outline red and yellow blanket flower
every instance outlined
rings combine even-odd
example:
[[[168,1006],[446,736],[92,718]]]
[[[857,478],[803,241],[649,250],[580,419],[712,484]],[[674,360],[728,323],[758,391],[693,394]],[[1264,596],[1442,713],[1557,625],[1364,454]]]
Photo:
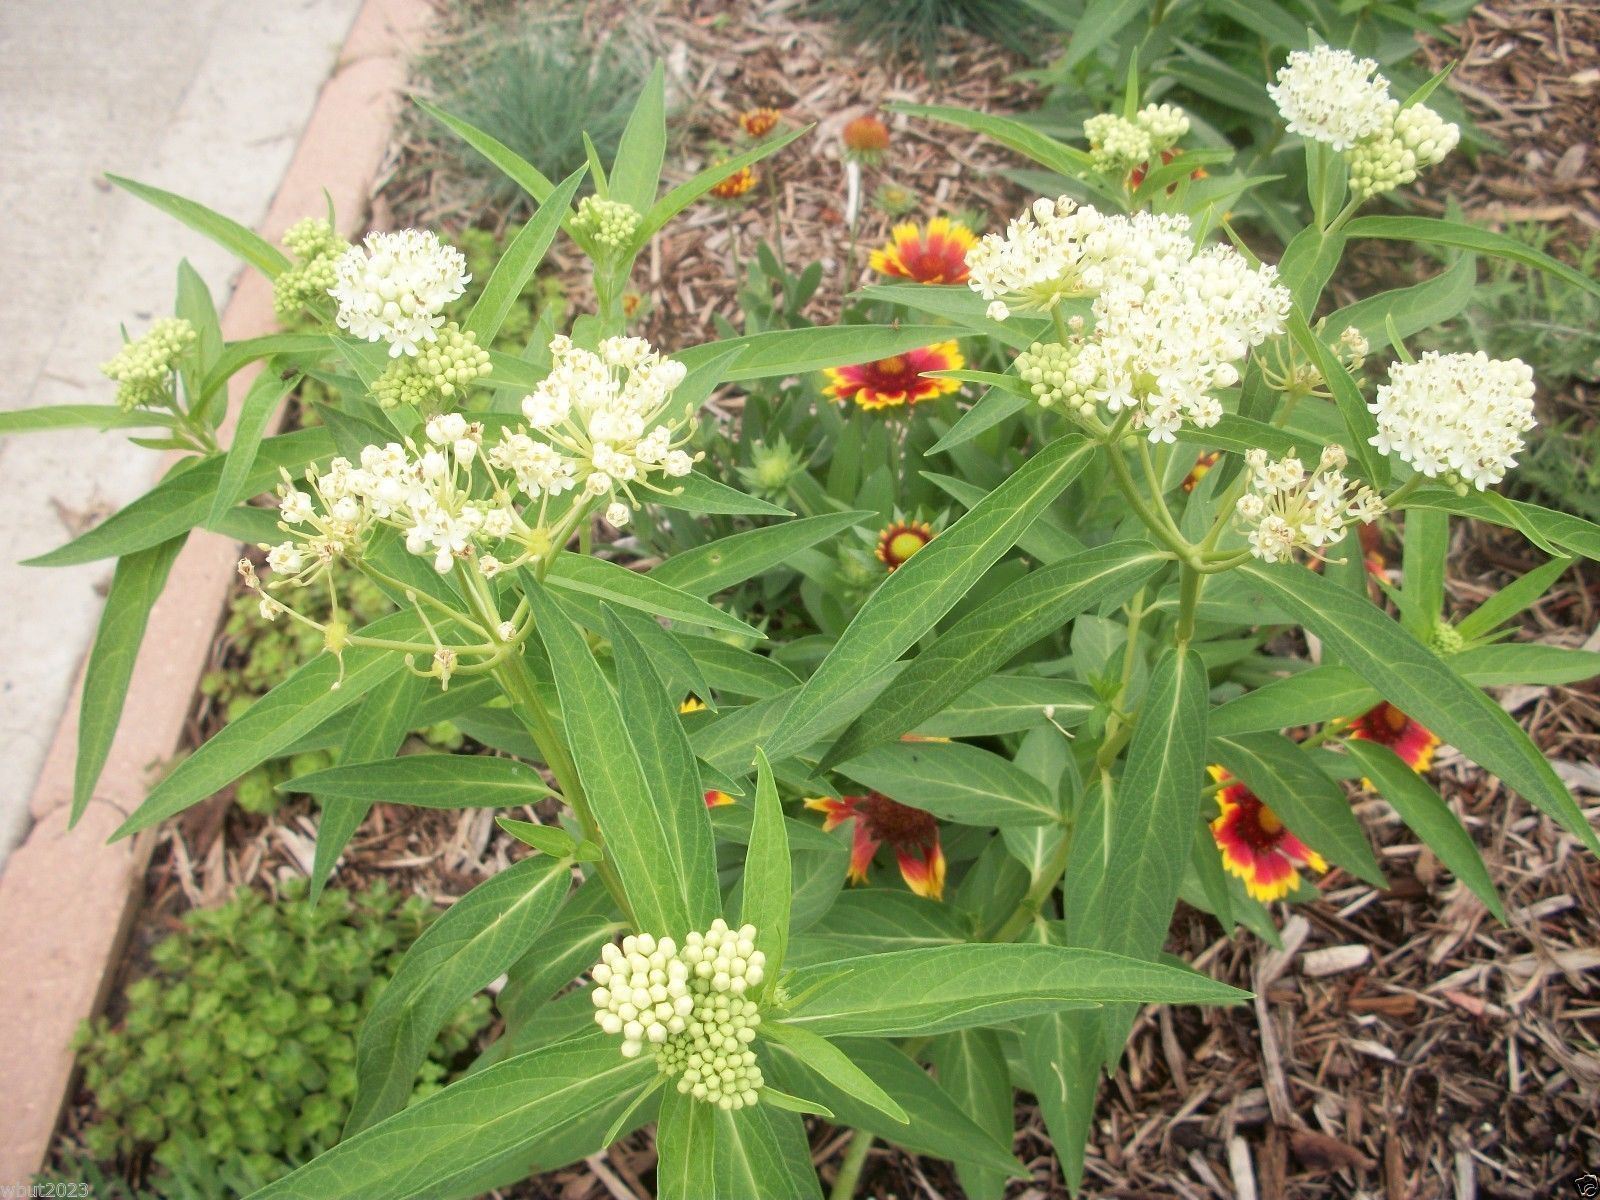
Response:
[[[966,363],[955,341],[947,341],[871,362],[824,370],[829,382],[823,393],[842,404],[853,400],[860,409],[873,410],[912,405],[955,392],[961,387],[959,380],[928,377],[925,372],[960,370]]]
[[[717,790],[709,790],[704,793],[704,797],[707,808],[713,808],[736,803],[735,797],[725,791]]]
[[[1325,860],[1290,832],[1276,813],[1220,766],[1208,768],[1214,780],[1226,784],[1216,795],[1221,814],[1210,825],[1226,869],[1244,882],[1248,894],[1262,903],[1280,899],[1296,889],[1300,881],[1299,867],[1305,866],[1320,874],[1327,869]]]
[[[874,552],[879,561],[883,563],[890,572],[894,571],[930,542],[935,534],[930,524],[923,522],[896,521],[883,529],[878,536]]]
[[[908,279],[923,284],[961,284],[969,279],[965,255],[976,243],[976,238],[970,229],[945,217],[935,217],[922,228],[914,223],[897,224],[891,231],[891,242],[870,254],[871,269],[886,276]]]
[[[1186,476],[1181,485],[1182,489],[1185,493],[1191,493],[1205,476],[1219,460],[1220,452],[1204,452],[1198,457],[1194,466]]]
[[[1386,746],[1418,774],[1428,771],[1440,741],[1437,736],[1390,703],[1383,701],[1358,717],[1351,724],[1350,737]]]
[[[745,166],[737,169],[710,188],[710,195],[720,200],[731,201],[743,197],[754,188],[758,180],[758,175],[751,167]]]
[[[900,803],[874,791],[863,795],[806,799],[806,807],[825,813],[824,831],[830,831],[846,821],[855,821],[848,876],[853,883],[866,883],[871,862],[880,845],[887,844],[894,853],[902,876],[910,889],[918,895],[941,900],[947,867],[940,843],[938,821],[929,813]]]
[[[753,139],[760,139],[772,131],[779,123],[781,115],[777,109],[769,107],[756,107],[741,112],[737,118],[739,126],[745,135]]]

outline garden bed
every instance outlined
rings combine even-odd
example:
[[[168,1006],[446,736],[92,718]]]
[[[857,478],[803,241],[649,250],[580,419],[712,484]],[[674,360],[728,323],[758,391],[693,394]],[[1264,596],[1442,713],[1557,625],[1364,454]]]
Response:
[[[1239,1009],[1149,1009],[1139,1021],[1120,1070],[1104,1088],[1087,1166],[1088,1193],[1113,1196],[1322,1197],[1545,1196],[1600,1159],[1600,1007],[1595,1001],[1600,939],[1600,870],[1572,839],[1461,758],[1445,751],[1432,778],[1472,831],[1513,919],[1501,928],[1462,885],[1441,885],[1439,864],[1377,800],[1357,809],[1391,880],[1385,893],[1333,870],[1322,881],[1322,899],[1294,909],[1280,951],[1242,933],[1226,939],[1208,915],[1181,908],[1168,947],[1214,976],[1257,992],[1255,1005]],[[945,102],[992,110],[1023,104],[1027,93],[1007,80],[1016,63],[982,42],[963,43],[945,75],[930,81],[919,68],[868,61],[837,46],[831,27],[794,18],[786,5],[698,4],[650,15],[635,33],[664,53],[684,87],[679,176],[731,137],[738,111],[773,104],[793,123],[817,121],[819,132],[771,162],[787,266],[821,261],[824,281],[806,315],[831,319],[892,219],[865,202],[856,253],[849,253],[837,135],[846,120],[894,101]],[[1574,88],[1567,109],[1581,114],[1600,86],[1583,82],[1597,37],[1579,6],[1554,6],[1547,25],[1525,5],[1489,5],[1476,16],[1463,94],[1524,145],[1513,160],[1483,159],[1458,194],[1515,199],[1541,169],[1562,186],[1559,219],[1599,228],[1596,193],[1566,119],[1532,130],[1503,92]],[[264,888],[310,869],[315,810],[301,799],[264,818],[231,811],[226,793],[165,828],[156,841],[130,960],[187,908],[212,905],[237,886]],[[705,205],[657,241],[638,286],[655,301],[645,326],[652,341],[681,346],[717,336],[716,317],[737,323],[744,255],[775,226],[768,199],[733,210]],[[446,905],[519,855],[485,810],[450,813],[379,805],[345,852],[336,880],[357,889],[378,878]],[[977,224],[1015,209],[1016,190],[994,169],[1010,160],[976,138],[948,140],[923,123],[895,117],[887,166],[868,173],[867,194],[891,181],[920,197],[915,216],[938,215],[953,195],[978,206]],[[1565,688],[1510,688],[1500,696],[1591,810],[1600,796],[1600,695],[1593,682]],[[386,224],[503,225],[448,186],[436,155],[454,152],[406,123],[392,148],[379,213]],[[655,1151],[638,1135],[586,1163],[500,1194],[564,1199],[648,1197]],[[1594,650],[1600,583],[1585,564],[1525,616],[1521,637]],[[1463,533],[1451,600],[1474,604],[1539,561],[1511,539],[1474,527]],[[862,1175],[864,1195],[959,1196],[949,1168],[879,1145]],[[1014,1197],[1066,1196],[1041,1118],[1023,1097],[1016,1150],[1033,1174],[1010,1188]],[[812,1122],[812,1150],[826,1180],[844,1145],[828,1125]],[[587,19],[602,29],[635,19],[623,6],[599,6]],[[556,254],[557,274],[575,294],[578,268]],[[209,717],[192,725],[197,742],[213,728]]]

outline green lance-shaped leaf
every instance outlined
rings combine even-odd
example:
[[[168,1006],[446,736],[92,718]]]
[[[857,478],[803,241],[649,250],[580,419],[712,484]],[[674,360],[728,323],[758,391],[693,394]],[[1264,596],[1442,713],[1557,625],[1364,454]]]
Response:
[[[1455,673],[1449,665],[1360,596],[1301,567],[1252,563],[1241,569],[1262,590],[1325,642],[1326,648],[1375,687],[1383,697],[1494,774],[1599,855],[1600,842],[1575,801],[1530,738],[1496,702]]]
[[[110,181],[214,241],[242,260],[255,266],[270,278],[274,278],[291,265],[287,257],[279,250],[257,234],[240,224],[194,201],[146,184],[112,174],[107,174]]]
[[[280,404],[299,382],[299,374],[293,374],[287,379],[282,378],[277,360],[270,361],[247,390],[241,405],[232,443],[226,455],[206,522],[212,526],[223,520],[233,505],[249,497],[245,489],[268,423]]]
[[[823,767],[842,762],[918,726],[1032,644],[1092,607],[1130,595],[1162,565],[1163,555],[1144,543],[1120,542],[1090,550],[1034,571],[974,609],[920,653],[875,702],[840,738],[823,759]],[[932,552],[939,538],[922,553]]]
[[[899,1048],[884,1040],[856,1038],[837,1041],[836,1050],[909,1118],[903,1123],[842,1087],[807,1058],[786,1046],[774,1047],[770,1066],[778,1085],[819,1097],[833,1109],[840,1123],[852,1126],[916,1153],[980,1164],[987,1170],[1009,1176],[1024,1173],[1007,1148],[1009,1139],[1002,1141],[978,1125],[944,1086]]]
[[[26,561],[29,566],[68,566],[124,555],[158,545],[205,522],[224,469],[225,456],[214,455],[185,466],[97,526],[59,548]],[[252,495],[277,484],[281,467],[293,470],[332,452],[332,441],[326,429],[312,428],[265,439],[260,443],[252,468],[246,475],[239,494]]]
[[[930,455],[949,451],[966,443],[1030,406],[1031,398],[1004,387],[991,387],[969,408],[957,420],[929,451]]]
[[[87,663],[80,703],[78,745],[70,823],[75,825],[86,809],[108,757],[120,721],[137,655],[147,627],[150,611],[164,587],[174,561],[187,540],[186,532],[160,544],[123,556],[117,564]]]
[[[896,950],[959,944],[971,939],[971,921],[946,904],[918,897],[902,889],[876,888],[854,888],[840,894],[827,911],[803,934],[796,934],[789,951],[790,966],[818,964]]]
[[[969,744],[930,742],[884,744],[837,767],[841,774],[873,790],[953,822],[979,826],[1045,825],[1061,820],[1060,809],[1044,784],[999,755]]]
[[[1417,284],[1368,297],[1333,313],[1327,319],[1325,335],[1334,339],[1346,328],[1355,328],[1365,335],[1373,347],[1380,350],[1390,344],[1389,328],[1392,320],[1395,333],[1404,338],[1450,321],[1467,307],[1477,289],[1477,261],[1473,254],[1464,254],[1439,275]]]
[[[522,571],[524,589],[553,670],[566,734],[587,800],[641,931],[674,937],[695,926],[692,917],[702,885],[686,857],[685,847],[698,841],[690,823],[696,814],[680,811],[681,805],[663,809],[655,802],[630,733],[631,724],[583,637],[547,592],[527,571]]]
[[[1309,847],[1376,887],[1386,887],[1386,881],[1342,788],[1319,769],[1306,750],[1276,732],[1264,732],[1213,738],[1211,749],[1226,770],[1242,782],[1283,820],[1286,826]]]
[[[708,192],[718,183],[744,167],[749,166],[774,153],[810,130],[808,125],[782,133],[726,160],[707,167],[685,182],[670,190],[646,212],[636,237],[641,245],[662,228],[675,216]]]
[[[1521,644],[1498,643],[1469,648],[1451,658],[1450,663],[1462,676],[1481,688],[1521,684],[1558,685],[1588,681],[1600,676],[1600,652],[1533,643]]]
[[[618,697],[628,721],[628,737],[638,754],[654,810],[662,815],[663,836],[670,840],[665,848],[681,872],[680,884],[688,902],[686,929],[704,929],[720,911],[716,874],[715,842],[704,798],[705,790],[694,754],[677,711],[678,699],[668,694],[641,643],[608,608],[607,627],[616,663]]]
[[[1014,119],[952,107],[915,104],[893,104],[892,110],[953,125],[983,134],[1061,175],[1074,179],[1093,170],[1092,160],[1087,153],[1056,141],[1032,127]]]
[[[1069,1188],[1075,1191],[1082,1185],[1086,1147],[1094,1112],[1096,1092],[1102,1064],[1099,1028],[1086,1026],[1079,1018],[1086,1015],[1072,1010],[1039,1015],[1021,1023],[1020,1051],[1022,1060],[1032,1078],[1032,1087]]]
[[[796,1001],[784,1020],[824,1035],[909,1036],[994,1024],[1068,1007],[1122,1002],[1234,1003],[1247,994],[1190,971],[1093,950],[1021,944],[975,944],[893,952],[797,969],[785,986]]]
[[[1566,551],[1600,562],[1600,526],[1576,516],[1522,501],[1491,502],[1486,495],[1471,490],[1464,496],[1458,496],[1452,489],[1424,486],[1405,501],[1407,509],[1437,508],[1501,526],[1534,531],[1542,538]]]
[[[507,971],[507,982],[496,997],[496,1007],[505,1019],[509,1030],[519,1026],[594,964],[600,955],[601,946],[613,940],[624,927],[603,914],[593,913],[567,915],[584,897],[575,894],[561,919]],[[586,887],[600,887],[599,880],[593,879]]]
[[[655,506],[701,514],[789,517],[793,515],[790,511],[719,482],[699,472],[693,472],[687,476],[672,480],[672,487],[664,494],[652,495],[649,502]]]
[[[45,406],[0,413],[0,436],[76,428],[93,428],[103,430],[114,428],[154,426],[172,427],[175,422],[170,415],[143,410],[126,412],[116,405],[69,405]]]
[[[667,140],[664,75],[664,66],[659,60],[649,75],[622,134],[608,180],[611,197],[643,212],[648,210],[654,201],[661,174]]]
[[[1014,1130],[1014,1098],[1003,1045],[994,1030],[970,1029],[947,1034],[936,1040],[931,1056],[942,1086],[956,1097],[957,1103],[997,1142],[1008,1143]],[[964,1160],[955,1146],[951,1146],[945,1156],[954,1160],[958,1178],[970,1200],[1002,1200],[1008,1172],[1000,1172],[983,1165]]]
[[[1443,511],[1420,509],[1408,514],[1404,524],[1404,544],[1402,564],[1403,584],[1398,604],[1402,626],[1421,640],[1426,640],[1440,619],[1444,606],[1446,565],[1449,552],[1449,517]]]
[[[113,836],[120,838],[152,826],[209,797],[251,769],[271,759],[340,710],[360,700],[372,688],[383,686],[404,667],[402,656],[390,650],[358,646],[346,648],[342,664],[330,654],[323,652],[302,666],[175,767],[151,791]],[[401,639],[419,636],[422,631],[414,613],[397,613],[372,624],[363,631],[373,637]]]
[[[444,1023],[474,994],[499,976],[526,951],[552,920],[571,884],[569,862],[540,857],[523,860],[479,885],[440,916],[412,945],[364,1020],[357,1043],[357,1090],[345,1128],[346,1139],[403,1109],[413,1090],[417,1072]]]
[[[810,1070],[821,1076],[835,1087],[876,1109],[898,1124],[909,1124],[910,1120],[905,1109],[854,1063],[846,1053],[824,1038],[804,1028],[770,1020],[764,1022],[758,1030],[762,1038],[776,1044]]]
[[[670,1086],[662,1092],[655,1140],[657,1152],[656,1191],[657,1200],[704,1200],[715,1195],[715,1149],[717,1132],[716,1107],[696,1100]]]
[[[739,382],[799,374],[879,359],[917,349],[937,341],[948,340],[952,332],[949,326],[926,326],[851,325],[775,330],[690,347],[672,356],[691,368],[708,359],[736,349],[742,352],[723,376],[725,382]]]
[[[290,779],[279,786],[280,791],[359,801],[393,803],[440,809],[510,807],[531,804],[554,794],[534,767],[514,759],[485,756],[425,753],[335,766]]]
[[[702,626],[760,640],[766,636],[752,626],[729,615],[703,599],[656,580],[653,576],[639,573],[605,560],[577,554],[561,554],[552,562],[547,579],[548,585],[683,623]]]
[[[926,737],[979,737],[1018,732],[1051,723],[1068,728],[1082,723],[1102,702],[1092,686],[1071,679],[1004,673],[993,675],[961,693],[936,716],[918,723],[915,731]]]
[[[966,285],[943,286],[912,283],[869,285],[858,292],[862,299],[885,302],[906,307],[912,311],[948,320],[973,332],[995,338],[1017,350],[1027,350],[1050,320],[1031,319],[1025,315],[1006,321],[996,321],[986,315],[987,301]],[[964,378],[974,382],[984,382],[1007,389],[1031,402],[1032,394],[1015,374],[981,378],[987,373],[956,371],[937,373],[942,376]],[[1088,303],[1081,305],[1084,315],[1088,315]]]
[[[1389,461],[1378,453],[1370,441],[1377,433],[1375,419],[1369,410],[1356,382],[1338,359],[1309,327],[1304,316],[1296,311],[1290,313],[1287,329],[1291,338],[1316,367],[1327,385],[1344,421],[1350,440],[1350,450],[1364,477],[1375,487],[1383,487],[1389,480]]]
[[[739,920],[756,926],[758,946],[766,957],[766,978],[761,990],[764,996],[772,993],[784,962],[789,937],[792,879],[792,867],[784,816],[771,768],[763,751],[756,750],[756,783],[753,818],[743,877]]]
[[[412,728],[417,727],[416,715],[424,700],[433,689],[431,680],[407,671],[369,692],[364,700],[353,709],[353,718],[340,746],[340,762],[348,766],[387,759],[397,751]],[[373,800],[386,797],[325,795],[318,796],[322,814],[317,829],[314,863],[311,875],[311,895],[314,903],[345,846],[370,811]]]
[[[1397,216],[1369,216],[1356,219],[1345,226],[1344,235],[1349,238],[1375,238],[1427,243],[1508,259],[1553,275],[1578,288],[1600,297],[1600,282],[1519,240],[1472,225],[1432,218]]]
[[[572,197],[583,177],[586,168],[580,166],[540,203],[539,211],[524,225],[495,266],[483,290],[467,318],[464,329],[476,335],[479,346],[487,348],[499,331],[512,308],[536,272],[568,213]]]
[[[1168,649],[1156,665],[1139,712],[1123,775],[1113,789],[1095,789],[1096,803],[1085,807],[1076,824],[1065,877],[1062,904],[1068,944],[1151,960],[1158,956],[1168,930],[1188,859],[1204,776],[1206,747],[1207,675],[1198,652]],[[1133,1012],[1109,1010],[1103,1014],[1084,1014],[1070,1018],[1101,1029],[1101,1057],[1109,1064],[1119,1056]]]
[[[520,1055],[461,1080],[344,1141],[293,1172],[253,1194],[254,1200],[419,1200],[459,1194],[456,1189],[500,1161],[534,1153],[545,1137],[595,1109],[610,1105],[656,1079],[655,1067],[647,1058],[625,1059],[618,1053],[616,1039],[596,1030],[558,1045]]]
[[[865,511],[851,511],[798,519],[744,531],[676,554],[651,571],[650,578],[696,596],[708,596],[780,565],[799,552],[813,546],[854,525],[875,519],[876,514]]]
[[[1317,724],[1363,712],[1383,699],[1377,690],[1348,668],[1336,664],[1327,663],[1273,681],[1224,703],[1210,712],[1207,728],[1213,737]]]
[[[1406,823],[1465,885],[1475,893],[1502,923],[1508,919],[1488,871],[1470,835],[1439,795],[1388,747],[1362,740],[1352,739],[1346,742],[1346,748],[1375,786]]]
[[[810,1149],[802,1120],[796,1113],[779,1110],[767,1102],[735,1110],[715,1109],[716,1135],[712,1153],[715,1188],[709,1200],[747,1200],[756,1196],[764,1200],[822,1200],[820,1186],[811,1161]]]
[[[1015,473],[889,577],[874,592],[788,710],[781,729],[767,747],[774,762],[797,752],[826,730],[840,701],[863,679],[891,663],[933,627],[999,559],[1088,462],[1094,446],[1080,438],[1068,435],[1046,445]]]
[[[535,167],[502,143],[463,120],[448,113],[422,98],[412,97],[418,107],[462,138],[540,204],[544,204],[557,186]]]

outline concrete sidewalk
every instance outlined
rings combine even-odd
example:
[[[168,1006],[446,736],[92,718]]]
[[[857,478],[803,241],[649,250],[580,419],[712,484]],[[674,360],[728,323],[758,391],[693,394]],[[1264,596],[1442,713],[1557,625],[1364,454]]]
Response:
[[[239,268],[231,256],[197,234],[104,183],[103,171],[127,175],[194,198],[250,226],[264,214],[360,4],[357,0],[93,0],[10,0],[0,7],[0,110],[7,112],[0,194],[0,262],[5,262],[4,338],[0,340],[0,409],[112,401],[115,389],[96,369],[120,344],[119,324],[136,337],[155,318],[172,312],[177,261],[187,257],[224,308]],[[74,431],[0,441],[0,490],[7,518],[0,526],[0,863],[26,830],[30,794],[100,611],[111,562],[57,571],[20,567],[17,561],[50,549],[150,487],[162,465],[161,455],[129,446],[122,435]]]

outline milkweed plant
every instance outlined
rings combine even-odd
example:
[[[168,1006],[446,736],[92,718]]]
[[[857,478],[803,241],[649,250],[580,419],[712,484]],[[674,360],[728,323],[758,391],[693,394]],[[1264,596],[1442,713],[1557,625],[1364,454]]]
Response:
[[[466,260],[435,232],[409,229],[345,243],[328,217],[307,218],[277,247],[197,204],[128,180],[121,185],[224,244],[273,280],[280,312],[302,331],[225,342],[204,284],[182,267],[176,309],[110,358],[118,402],[8,416],[5,430],[144,426],[136,444],[185,454],[151,492],[36,563],[117,562],[84,693],[74,815],[94,794],[148,612],[180,547],[200,527],[258,546],[238,566],[264,617],[314,630],[324,650],[169,771],[117,834],[148,830],[296,747],[338,748],[338,764],[285,784],[321,804],[312,887],[319,891],[373,802],[510,809],[500,826],[532,852],[458,900],[405,957],[360,1031],[352,1107],[339,1144],[255,1194],[315,1200],[466,1196],[578,1160],[653,1125],[660,1197],[819,1197],[803,1113],[856,1130],[832,1192],[851,1195],[873,1138],[953,1161],[968,1195],[997,1198],[1014,1175],[1012,1089],[1036,1096],[1066,1179],[1080,1184],[1099,1076],[1116,1065],[1141,1003],[1231,1005],[1246,997],[1162,952],[1178,899],[1272,939],[1271,901],[1314,898],[1322,871],[1385,882],[1350,796],[1374,790],[1497,918],[1505,914],[1473,839],[1425,775],[1441,742],[1475,761],[1593,852],[1600,842],[1553,768],[1484,687],[1592,677],[1600,654],[1511,642],[1504,627],[1577,556],[1600,556],[1600,527],[1497,492],[1535,422],[1530,369],[1480,354],[1408,354],[1404,339],[1448,320],[1469,302],[1477,255],[1512,257],[1595,292],[1597,284],[1521,243],[1447,220],[1361,212],[1447,155],[1457,135],[1417,94],[1399,99],[1371,62],[1320,46],[1289,57],[1270,94],[1307,158],[1311,222],[1269,263],[1229,224],[1230,206],[1262,180],[1229,173],[1224,155],[1184,150],[1187,115],[1135,94],[1069,146],[999,116],[908,105],[901,112],[983,133],[1061,177],[1062,186],[981,239],[942,217],[901,226],[880,254],[869,319],[662,348],[630,334],[624,297],[636,257],[672,217],[806,131],[785,130],[663,192],[663,75],[655,70],[608,170],[596,158],[559,183],[450,114],[429,110],[538,203],[465,312]],[[1550,560],[1456,620],[1443,607],[1449,521],[1465,517],[1515,528]],[[547,316],[521,355],[487,349],[556,237],[565,234],[592,260],[596,310],[557,330]],[[1323,296],[1347,246],[1371,238],[1461,250],[1443,274],[1336,309]],[[500,1034],[465,1076],[418,1100],[415,1084],[439,1029],[495,980]],[[766,382],[801,413],[747,468],[711,474],[730,419],[705,406]],[[394,756],[410,728],[453,718],[495,753]],[[304,378],[326,385],[318,424],[270,435],[274,416]],[[339,591],[351,569],[384,591],[397,611],[363,624]],[[1403,528],[1398,564],[1375,532]]]

